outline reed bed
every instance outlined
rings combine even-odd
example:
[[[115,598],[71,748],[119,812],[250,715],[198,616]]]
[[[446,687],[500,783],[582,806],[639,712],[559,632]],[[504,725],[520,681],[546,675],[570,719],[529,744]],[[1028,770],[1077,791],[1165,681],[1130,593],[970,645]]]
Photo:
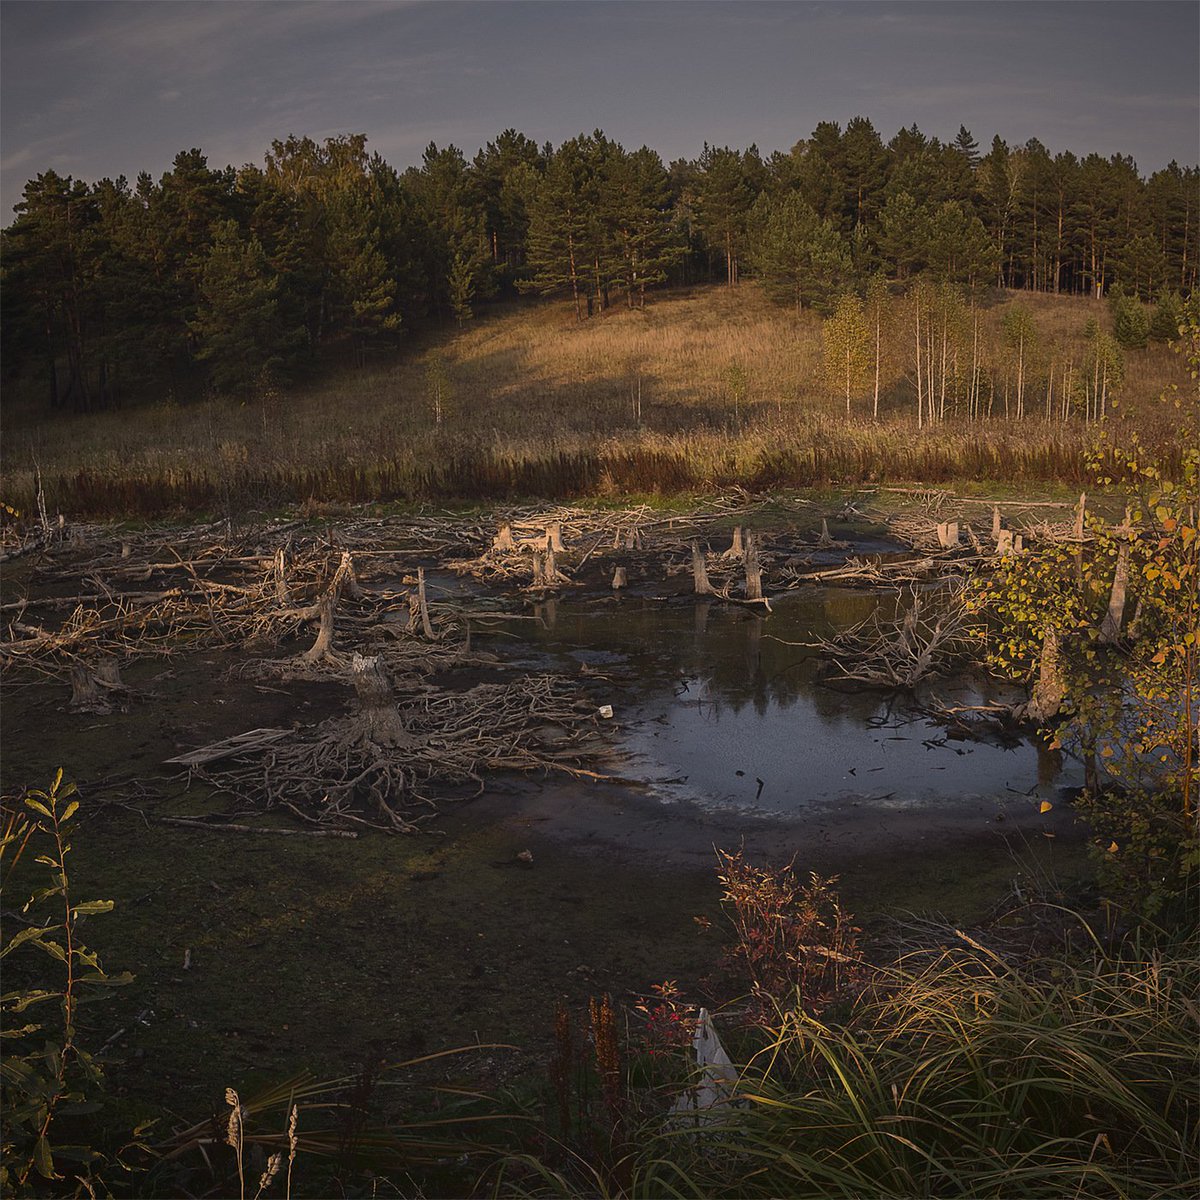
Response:
[[[1191,1197],[1200,1189],[1200,1118],[1197,993],[1200,971],[1194,940],[1170,949],[1147,949],[1133,941],[1112,952],[1093,942],[1090,953],[1016,963],[947,928],[942,946],[907,954],[878,976],[843,1025],[825,1024],[808,1015],[802,996],[781,1005],[761,1051],[742,1070],[736,1092],[715,1119],[697,1126],[658,1118],[632,1140],[624,1193],[633,1196],[866,1197]],[[562,1175],[542,1167],[524,1176],[510,1169],[500,1184],[515,1194],[591,1195],[599,1174]]]

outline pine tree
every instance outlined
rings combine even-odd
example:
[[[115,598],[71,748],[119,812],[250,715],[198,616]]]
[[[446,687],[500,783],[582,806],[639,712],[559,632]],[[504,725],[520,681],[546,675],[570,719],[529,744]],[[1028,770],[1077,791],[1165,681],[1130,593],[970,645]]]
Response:
[[[1145,308],[1135,296],[1128,295],[1120,284],[1114,284],[1109,293],[1108,302],[1113,320],[1113,335],[1120,346],[1125,349],[1144,349],[1148,344],[1150,320]]]
[[[191,328],[198,341],[197,359],[208,364],[211,386],[220,391],[243,393],[268,379],[279,362],[278,352],[282,338],[278,319],[276,298],[277,282],[270,272],[265,255],[256,238],[244,239],[232,219],[214,225],[211,246],[201,272],[199,306]]]
[[[815,211],[795,192],[774,196],[765,193],[755,202],[747,221],[748,267],[761,281],[769,296],[780,303],[793,303],[798,311],[807,304],[823,312],[828,311],[833,296],[850,282],[853,269],[846,243],[830,221],[819,219]]]
[[[979,144],[966,127],[960,124],[959,130],[954,142],[954,147],[962,156],[973,170],[980,162]]]
[[[739,279],[739,260],[743,252],[746,219],[755,197],[751,179],[753,164],[747,161],[752,156],[749,150],[745,155],[728,148],[706,147],[700,161],[697,201],[697,223],[710,247],[724,257],[726,266],[726,285],[731,288],[736,287]]]

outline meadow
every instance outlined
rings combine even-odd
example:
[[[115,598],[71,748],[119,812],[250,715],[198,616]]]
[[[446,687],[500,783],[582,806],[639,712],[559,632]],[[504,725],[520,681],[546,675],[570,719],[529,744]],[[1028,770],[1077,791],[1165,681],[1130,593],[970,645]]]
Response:
[[[878,420],[871,416],[873,385],[855,396],[847,418],[844,399],[824,380],[822,320],[816,313],[776,307],[752,284],[671,292],[641,310],[618,307],[580,324],[568,303],[530,302],[496,306],[464,327],[415,334],[394,353],[360,368],[329,369],[317,380],[272,387],[242,400],[219,396],[184,404],[161,400],[94,415],[47,414],[39,398],[17,394],[6,405],[4,453],[5,501],[27,512],[35,502],[39,471],[48,507],[78,516],[152,516],[180,510],[232,513],[312,501],[327,503],[605,497],[887,481],[1080,482],[1095,432],[1078,413],[1063,421],[1055,392],[1067,363],[1078,376],[1088,353],[1084,330],[1090,319],[1105,329],[1110,315],[1102,302],[1029,293],[992,293],[981,301],[981,353],[994,389],[992,416],[969,422],[951,406],[946,419],[916,431],[911,337],[902,300],[893,301],[892,327],[884,337]],[[1168,347],[1128,351],[1113,427],[1118,440],[1135,427],[1151,444],[1171,452],[1175,427],[1155,399],[1187,375]],[[1017,303],[1031,313],[1038,336],[1023,421],[1005,419],[1001,384],[1012,379],[1011,351],[1002,334],[1003,315]]]

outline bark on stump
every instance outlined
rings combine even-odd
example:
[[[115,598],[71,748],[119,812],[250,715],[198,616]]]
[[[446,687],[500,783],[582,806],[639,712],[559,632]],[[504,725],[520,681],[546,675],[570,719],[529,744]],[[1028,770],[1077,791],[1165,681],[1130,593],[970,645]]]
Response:
[[[72,711],[107,713],[112,710],[112,693],[128,691],[120,679],[118,659],[105,657],[96,660],[91,663],[77,662],[72,665],[70,677],[72,694],[69,706]]]
[[[697,540],[693,540],[691,544],[692,564],[694,591],[695,595],[711,595],[715,592],[708,578],[705,557],[701,551]]]

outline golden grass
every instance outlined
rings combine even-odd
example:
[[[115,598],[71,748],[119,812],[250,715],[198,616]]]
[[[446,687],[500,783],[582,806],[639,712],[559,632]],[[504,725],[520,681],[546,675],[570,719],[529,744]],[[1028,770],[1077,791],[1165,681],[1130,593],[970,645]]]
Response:
[[[15,407],[5,420],[5,498],[23,508],[33,499],[35,467],[41,466],[49,503],[71,512],[154,512],[169,508],[296,501],[312,495],[325,500],[590,494],[626,490],[669,492],[728,484],[769,485],[855,479],[968,477],[1073,480],[1085,431],[1031,418],[1022,425],[950,423],[914,438],[906,329],[900,329],[881,386],[881,421],[867,422],[868,396],[857,400],[854,420],[838,417],[845,400],[831,395],[822,378],[821,318],[772,305],[753,283],[733,293],[717,287],[665,294],[641,312],[619,307],[580,325],[566,303],[522,303],[494,309],[467,326],[359,371],[347,371],[248,404],[217,398],[183,407],[162,404],[88,416],[61,416]],[[1003,308],[1016,301],[1033,310],[1047,355],[1083,357],[1083,329],[1090,315],[1106,324],[1107,307],[1097,302],[1024,293],[1000,298],[984,312],[983,339],[998,354]],[[1140,419],[1166,385],[1186,379],[1178,359],[1161,346],[1127,355],[1125,409]],[[435,424],[428,372],[437,355],[446,381],[442,425]]]

